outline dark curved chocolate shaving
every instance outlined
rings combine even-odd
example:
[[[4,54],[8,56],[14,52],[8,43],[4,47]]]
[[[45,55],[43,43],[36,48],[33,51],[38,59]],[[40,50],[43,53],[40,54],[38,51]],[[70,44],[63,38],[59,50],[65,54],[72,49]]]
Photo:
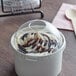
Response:
[[[46,50],[48,51],[49,54],[52,49],[50,48]]]
[[[48,52],[50,48],[52,44],[51,44],[49,36],[45,35],[47,34],[41,34],[44,36],[48,38]]]
[[[42,45],[43,41],[41,38],[39,41],[40,45]]]
[[[38,37],[37,39],[32,39],[35,40],[31,43],[30,44],[28,40],[27,44],[28,42],[28,47],[34,44],[36,44],[37,40],[38,42]]]
[[[57,41],[55,39],[54,43],[55,47],[57,45]]]
[[[23,49],[25,48],[19,44],[18,43],[18,47],[20,51],[24,53],[29,53],[25,50],[27,49]]]
[[[35,41],[34,39],[30,39],[27,43],[27,47],[33,44]],[[32,43],[32,41],[33,41],[33,42]]]
[[[32,49],[36,47],[37,44],[33,44],[32,47]]]
[[[28,33],[25,33],[21,38],[23,41],[25,36],[26,38],[28,34]]]
[[[31,33],[32,36],[34,33]]]
[[[36,46],[38,47],[34,50],[38,50],[42,47],[40,46]]]
[[[49,49],[50,48],[52,44],[51,41],[51,39],[48,44]]]
[[[44,46],[48,45],[47,44],[47,40],[45,40]]]

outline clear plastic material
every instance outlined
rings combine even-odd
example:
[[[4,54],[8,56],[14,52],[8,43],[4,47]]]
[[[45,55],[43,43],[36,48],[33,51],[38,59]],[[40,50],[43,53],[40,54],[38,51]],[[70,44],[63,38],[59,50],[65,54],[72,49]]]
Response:
[[[64,35],[60,32],[50,23],[44,20],[39,20],[39,19],[37,20],[32,20],[27,22],[22,25],[21,26],[18,30],[18,31],[14,33],[11,39],[11,44],[14,49],[15,57],[15,68],[16,72],[18,75],[19,76],[32,76],[30,75],[35,76],[56,76],[61,72],[62,66],[62,60],[63,52],[66,46],[66,41]],[[48,37],[52,36],[56,38],[54,39],[57,39],[57,47],[55,47],[56,50],[52,53],[46,53],[48,52],[44,53],[45,52],[39,53],[31,53],[33,54],[29,53],[25,54],[21,52],[20,51],[18,48],[17,43],[18,39],[24,34],[27,32],[31,32],[30,31],[34,32],[45,33],[51,35]]]
[[[32,20],[30,21],[29,21],[25,23],[22,25],[21,26],[15,34],[16,43],[20,42],[18,43],[22,43],[19,41],[19,38],[25,34],[25,33],[36,32],[48,34],[51,36],[49,37],[55,38],[57,42],[57,46],[54,48],[55,50],[59,49],[62,45],[62,41],[63,43],[62,38],[59,31],[50,23],[44,20]],[[17,48],[18,48],[17,44],[16,44]],[[46,54],[47,54],[47,53],[46,52]],[[36,54],[35,53],[35,55],[36,55]]]

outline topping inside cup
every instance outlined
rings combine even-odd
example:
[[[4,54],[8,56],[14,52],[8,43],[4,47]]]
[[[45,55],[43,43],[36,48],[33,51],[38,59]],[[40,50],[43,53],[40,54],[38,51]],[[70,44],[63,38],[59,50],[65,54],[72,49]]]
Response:
[[[41,53],[46,52],[50,53],[51,52],[52,53],[56,50],[58,43],[56,36],[53,35],[48,33],[40,32],[28,32],[24,34],[17,39],[17,44],[19,49],[24,53]]]

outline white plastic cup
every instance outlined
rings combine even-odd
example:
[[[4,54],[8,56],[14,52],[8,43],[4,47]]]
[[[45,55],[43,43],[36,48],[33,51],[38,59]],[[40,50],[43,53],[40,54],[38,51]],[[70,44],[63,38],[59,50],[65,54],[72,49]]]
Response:
[[[15,32],[13,35],[11,39],[11,44],[15,50],[14,49],[15,57],[15,68],[16,72],[18,75],[19,76],[56,76],[61,72],[62,66],[62,60],[63,52],[66,46],[66,43],[64,35],[60,32],[60,36],[62,37],[62,42],[63,40],[62,46],[55,52],[51,54],[49,54],[42,56],[32,56],[24,54],[18,50],[17,49],[15,45]]]

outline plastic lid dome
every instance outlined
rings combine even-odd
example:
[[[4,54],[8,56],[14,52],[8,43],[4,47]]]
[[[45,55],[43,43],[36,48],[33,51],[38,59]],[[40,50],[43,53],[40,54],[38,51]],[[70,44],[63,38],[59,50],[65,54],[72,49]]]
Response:
[[[34,34],[36,34],[36,36],[38,36],[38,38],[40,38],[40,39],[43,38],[44,41],[46,41],[47,39],[44,34],[47,34],[49,38],[50,37],[51,41],[53,41],[54,38],[54,41],[56,41],[57,45],[56,47],[53,48],[58,49],[59,47],[61,47],[62,44],[62,38],[58,29],[52,25],[51,23],[48,22],[48,21],[45,21],[45,20],[39,20],[39,19],[38,20],[32,20],[25,23],[23,25],[21,25],[21,27],[18,29],[18,31],[16,32],[15,37],[16,37],[16,43],[18,43],[22,45],[23,44],[24,44],[23,41],[20,41],[20,39],[25,33],[30,33],[31,32],[31,35],[34,32]],[[27,40],[30,40],[31,37],[33,38],[33,36],[30,36],[29,34]],[[43,35],[43,37],[39,33],[41,33]],[[43,46],[45,43],[42,44],[42,45],[39,46]],[[33,41],[30,41],[30,43],[32,43]],[[24,41],[25,43],[27,43],[26,41]],[[37,42],[37,45],[39,45]],[[36,34],[36,32],[38,33]],[[36,48],[34,50],[36,50]],[[31,52],[30,50],[29,52]],[[37,38],[37,37],[34,37]],[[35,40],[35,39],[32,39]],[[32,46],[29,46],[32,47]],[[27,53],[28,51],[26,52]],[[51,37],[53,37],[51,38]],[[57,39],[55,40],[55,39]],[[43,33],[43,34],[42,33]],[[25,39],[26,39],[26,38]],[[37,40],[36,40],[37,41]],[[54,43],[54,42],[53,42]],[[32,45],[32,44],[31,44]],[[22,47],[21,47],[22,48]],[[24,50],[24,49],[23,49]]]

